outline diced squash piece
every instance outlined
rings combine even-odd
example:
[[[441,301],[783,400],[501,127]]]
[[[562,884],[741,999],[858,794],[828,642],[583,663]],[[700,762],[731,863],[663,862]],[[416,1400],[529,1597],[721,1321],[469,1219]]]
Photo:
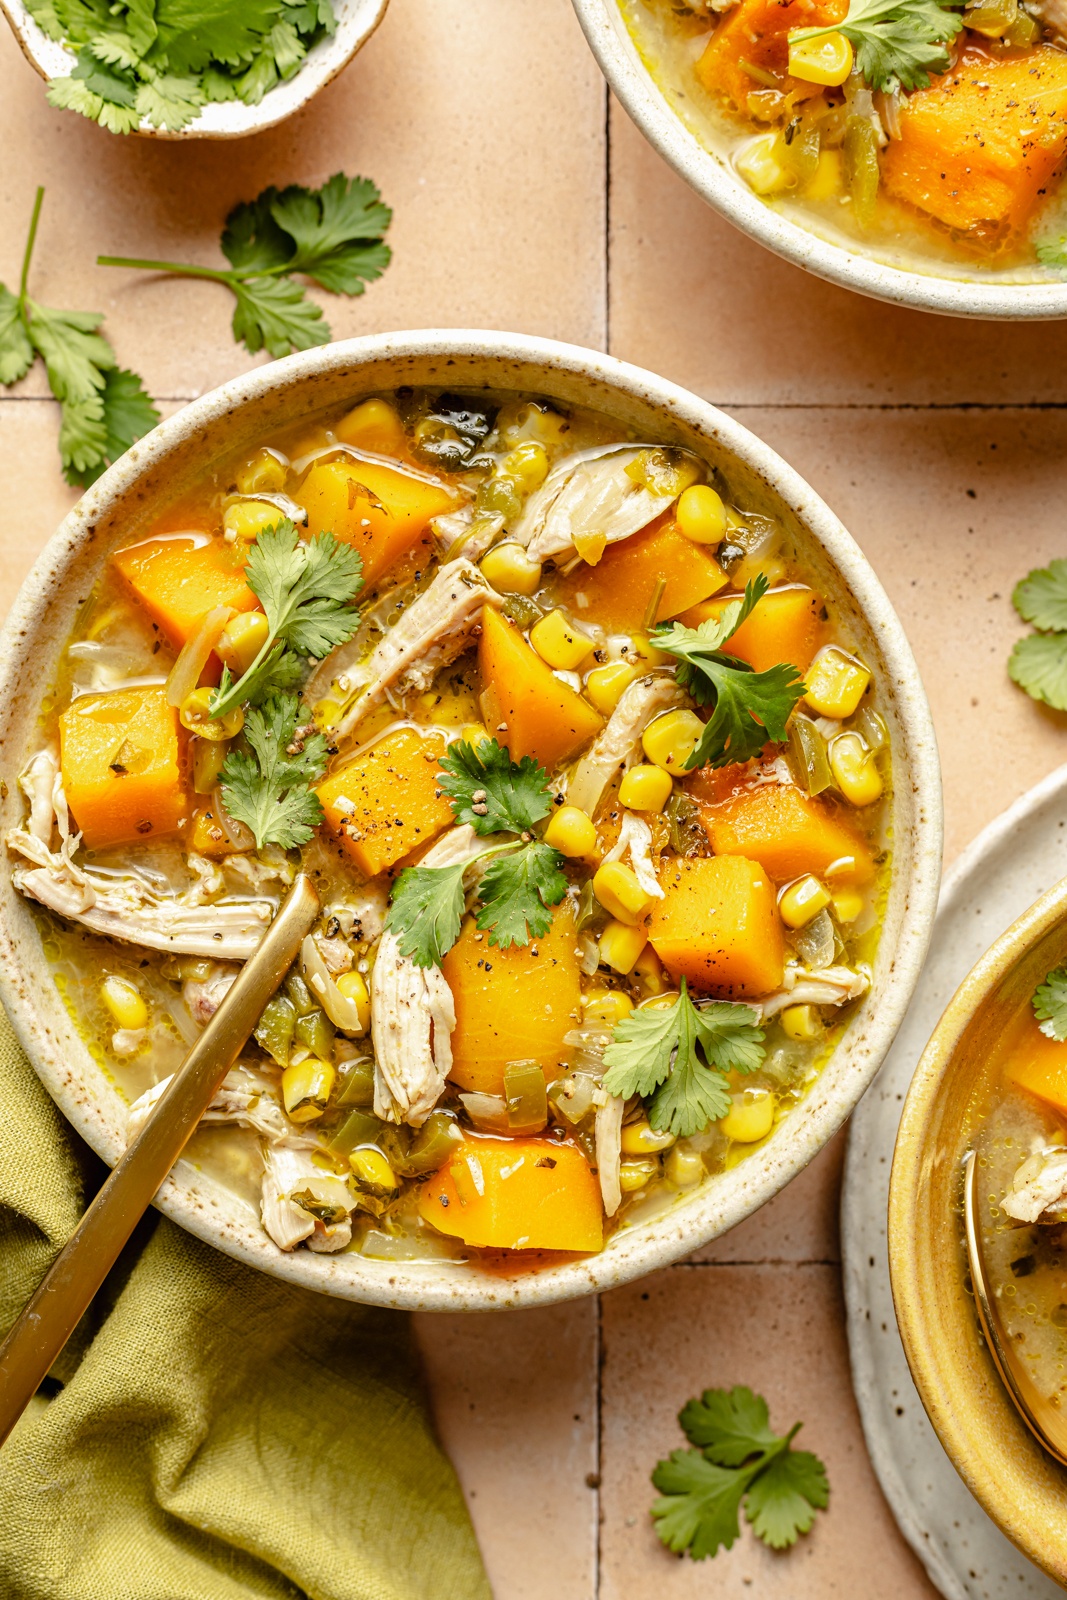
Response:
[[[831,803],[822,797],[811,797],[792,785],[765,784],[734,796],[720,805],[705,807],[703,820],[716,855],[742,855],[760,864],[773,880],[781,884],[809,873],[821,878],[831,866],[836,866],[833,882],[864,883],[875,874],[870,847],[860,834],[831,810]]]
[[[503,1093],[504,1068],[509,1061],[539,1060],[547,1080],[557,1077],[567,1054],[563,1036],[581,1022],[580,975],[574,920],[566,905],[556,908],[549,932],[529,945],[502,950],[490,945],[486,933],[479,934],[472,919],[465,923],[459,939],[443,959],[442,970],[453,994],[457,1021],[451,1040],[453,1061],[450,1078],[463,1089],[499,1095]]]
[[[769,590],[723,647],[726,652],[748,662],[759,673],[781,663],[790,663],[803,673],[824,641],[823,600],[819,594],[804,585],[790,585]],[[711,619],[718,620],[729,603],[738,596],[711,598],[685,612],[678,620],[694,628]]]
[[[213,859],[219,859],[238,851],[238,846],[231,843],[226,833],[219,824],[218,820],[211,806],[201,806],[194,814],[190,848],[194,853]]]
[[[555,675],[514,626],[488,605],[482,611],[482,631],[479,646],[479,668],[484,685],[483,700],[484,720],[491,736],[507,746],[514,761],[530,754],[550,771],[586,745],[601,728],[603,720],[589,704]]]
[[[505,1139],[467,1138],[446,1165],[419,1189],[419,1212],[437,1231],[461,1238],[467,1245],[500,1249],[528,1249],[597,1252],[603,1244],[603,1214],[598,1182],[580,1148],[548,1139],[525,1138]]]
[[[307,474],[297,498],[308,512],[308,537],[326,531],[354,547],[362,556],[365,593],[418,541],[431,519],[453,508],[456,497],[446,485],[418,474],[372,462],[337,460],[315,464]]]
[[[661,962],[676,980],[684,977],[694,988],[726,998],[755,997],[780,987],[784,968],[784,935],[773,886],[766,871],[755,862],[730,854],[713,858],[675,859],[663,876],[664,899],[655,903],[648,936]]]
[[[447,746],[442,734],[422,734],[404,727],[373,745],[364,755],[327,777],[316,791],[325,813],[325,825],[337,836],[349,856],[368,878],[390,867],[417,848],[425,846],[454,821],[451,805],[438,787],[440,759]]]
[[[967,47],[954,68],[901,101],[900,136],[891,140],[881,158],[882,181],[886,192],[990,248],[1007,242],[1026,225],[1067,153],[1067,53],[1042,44],[1024,54],[994,57],[978,47]]]
[[[831,25],[845,19],[849,0],[785,0],[742,0],[721,21],[695,68],[699,79],[708,92],[721,94],[741,111],[746,109],[747,95],[766,86],[764,82],[745,70],[744,62],[780,80],[782,93],[791,92],[798,98],[806,98],[821,93],[820,86],[788,76],[788,36],[791,29]]]
[[[1008,1054],[1006,1072],[1007,1080],[1067,1114],[1067,1042],[1058,1042],[1043,1034],[1028,1007],[1016,1040]]]
[[[671,618],[726,586],[727,575],[708,551],[683,535],[673,521],[665,521],[608,547],[596,566],[579,565],[561,585],[561,597],[579,622],[585,615],[610,630],[631,631],[641,628],[660,579],[667,581],[657,609],[656,622]]]
[[[169,834],[178,829],[187,815],[187,788],[185,772],[185,740],[176,709],[168,705],[163,686],[147,686],[78,697],[59,718],[62,778],[67,801],[86,846],[92,849]]]
[[[245,582],[244,566],[236,548],[215,537],[202,545],[181,537],[149,540],[116,553],[111,560],[137,599],[174,649],[181,649],[208,611],[223,604],[241,612],[254,610],[260,603]]]

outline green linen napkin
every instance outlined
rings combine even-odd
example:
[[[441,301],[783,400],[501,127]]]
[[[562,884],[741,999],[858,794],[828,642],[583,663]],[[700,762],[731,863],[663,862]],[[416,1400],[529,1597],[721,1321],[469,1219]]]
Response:
[[[431,1429],[406,1315],[330,1299],[287,1285],[216,1253],[153,1211],[56,1369],[53,1398],[38,1397],[0,1453],[0,1592],[6,1600],[420,1600],[490,1600],[490,1592],[459,1487]],[[5,1331],[80,1217],[100,1166],[71,1131],[40,1084],[0,1012],[0,1332]]]

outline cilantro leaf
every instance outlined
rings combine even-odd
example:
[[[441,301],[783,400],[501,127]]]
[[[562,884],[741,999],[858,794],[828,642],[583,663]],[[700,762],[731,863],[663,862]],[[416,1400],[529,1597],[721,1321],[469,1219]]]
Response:
[[[547,933],[552,921],[550,908],[562,900],[567,890],[567,881],[560,869],[564,858],[557,850],[541,841],[535,840],[512,853],[497,855],[483,873],[479,891],[482,904],[476,918],[478,929],[489,932],[489,943],[502,949],[525,945],[533,938],[540,938]]]
[[[420,967],[438,966],[459,935],[465,902],[463,877],[471,861],[440,868],[407,868],[400,873],[393,891],[391,903],[385,922],[385,928],[395,934],[401,954]]]
[[[253,202],[240,202],[228,215],[220,243],[223,252],[235,270],[248,275],[254,275],[286,267],[292,251],[292,242],[274,220],[271,204],[276,192],[273,188],[267,188]]]
[[[715,1555],[720,1547],[731,1548],[740,1533],[739,1516],[741,1503],[749,1484],[749,1474],[719,1467],[708,1461],[699,1450],[675,1449],[666,1461],[659,1462],[652,1474],[652,1483],[663,1495],[650,1508],[658,1538],[677,1555],[688,1551],[692,1559],[699,1560]]]
[[[1042,1034],[1058,1042],[1067,1041],[1067,966],[1061,965],[1048,973],[1043,984],[1036,989],[1032,998],[1032,1006]]]
[[[525,755],[518,764],[513,762],[508,751],[495,740],[481,740],[477,748],[462,740],[454,742],[441,760],[440,788],[451,798],[457,822],[469,824],[480,836],[502,831],[521,833],[530,829],[550,811],[553,802],[545,769],[531,757]]]
[[[722,1466],[739,1466],[754,1454],[764,1452],[777,1442],[778,1437],[769,1426],[769,1412],[766,1400],[745,1386],[739,1385],[730,1390],[708,1389],[697,1399],[690,1399],[679,1415],[679,1423],[691,1444],[703,1447],[711,1460]]]
[[[159,52],[172,72],[186,75],[203,70],[212,60],[231,65],[248,59],[260,44],[262,35],[268,32],[278,12],[277,0],[242,0],[238,7],[229,0],[156,0],[155,13]]]
[[[1034,633],[1016,642],[1008,662],[1008,672],[1013,681],[1033,698],[1042,702],[1057,710],[1067,710],[1067,634],[1048,634]]]
[[[366,282],[379,277],[389,262],[392,252],[380,241],[391,223],[392,211],[382,203],[378,189],[370,180],[360,177],[349,179],[342,173],[336,173],[316,192],[293,186],[283,191],[271,201],[271,212],[276,224],[290,236],[296,246],[286,270],[303,272],[329,291],[351,295],[362,294]]]
[[[799,1534],[810,1532],[817,1510],[826,1508],[829,1497],[828,1479],[822,1462],[811,1452],[788,1449],[777,1454],[751,1484],[745,1505],[745,1513],[756,1535],[772,1549],[783,1549],[794,1545]]]
[[[230,750],[220,774],[223,804],[231,817],[246,824],[255,836],[257,849],[272,842],[287,850],[305,844],[323,817],[322,805],[309,787],[324,775],[328,758],[325,740],[320,733],[307,734],[300,740],[295,740],[299,703],[296,695],[283,695],[267,700],[262,708],[247,711],[242,738],[249,748]],[[290,756],[288,752],[295,741],[302,747]]]
[[[138,116],[145,119],[158,129],[179,131],[193,120],[204,103],[204,95],[196,79],[171,73],[163,73],[153,77],[151,81],[142,83],[137,90],[136,109]]]
[[[889,93],[900,87],[906,90],[929,87],[929,69],[944,70],[948,65],[947,45],[964,25],[958,6],[963,0],[851,0],[845,20],[824,27],[790,30],[790,41],[808,40],[836,31],[844,34],[856,48],[856,63],[866,82],[874,89]]]
[[[106,339],[96,331],[103,320],[102,314],[56,311],[26,300],[27,328],[32,343],[45,362],[50,388],[59,401],[79,401],[91,398],[104,387],[104,371],[116,365],[114,354]]]
[[[22,318],[18,299],[0,284],[0,384],[6,386],[18,382],[29,369],[34,359],[34,350]]]
[[[1067,559],[1053,559],[1047,567],[1033,570],[1015,585],[1012,595],[1013,605],[1023,620],[1040,630],[1048,632],[1067,632]]]
[[[300,285],[286,277],[264,277],[232,281],[230,285],[236,298],[232,327],[235,340],[244,342],[250,352],[255,353],[264,348],[275,358],[330,342],[331,334],[320,307],[308,299]]]
[[[114,367],[105,372],[102,390],[83,400],[66,401],[61,407],[60,452],[66,479],[70,484],[85,487],[96,481],[105,469],[159,421],[159,413],[144,390],[139,376],[131,371]]]

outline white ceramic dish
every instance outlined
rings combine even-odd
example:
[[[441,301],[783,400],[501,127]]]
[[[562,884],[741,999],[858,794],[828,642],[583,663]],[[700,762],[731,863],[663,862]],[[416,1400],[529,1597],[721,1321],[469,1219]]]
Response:
[[[243,137],[273,127],[304,106],[341,72],[380,24],[389,0],[335,0],[336,32],[316,42],[294,76],[269,91],[257,106],[235,101],[207,105],[190,125],[177,132],[159,129],[144,121],[135,132],[142,136],[170,139],[202,138],[223,139]],[[48,38],[19,0],[0,0],[0,5],[27,59],[45,80],[69,75],[75,63],[75,57],[64,45]]]
[[[1012,320],[1067,318],[1067,282],[1021,283],[994,281],[963,265],[938,271],[933,263],[927,271],[905,270],[824,239],[761,200],[735,170],[725,155],[708,149],[686,125],[646,68],[622,17],[617,0],[572,0],[579,22],[612,90],[648,141],[698,194],[739,229],[787,260],[831,282],[895,304],[952,316]]]
[[[901,1529],[947,1600],[1051,1600],[1063,1592],[1004,1536],[970,1493],[941,1446],[912,1381],[893,1310],[886,1236],[890,1168],[903,1102],[925,1044],[961,981],[1004,930],[1052,885],[1067,874],[1067,769],[1065,765],[1021,798],[974,841],[945,878],[929,957],[906,1019],[882,1069],[851,1122],[841,1210],[845,1287],[852,1375],[869,1452],[881,1484]]]
[[[0,771],[6,780],[0,823],[11,827],[23,813],[15,779],[35,734],[39,702],[83,599],[108,553],[149,528],[156,513],[218,460],[281,425],[404,384],[531,391],[603,411],[653,438],[685,444],[724,469],[742,503],[775,511],[796,539],[816,582],[833,596],[876,675],[891,736],[895,778],[891,820],[895,866],[872,986],[807,1100],[745,1161],[656,1219],[617,1233],[602,1254],[513,1278],[447,1263],[403,1264],[370,1261],[358,1255],[281,1254],[266,1236],[249,1206],[183,1162],[158,1196],[162,1210],[201,1237],[255,1266],[326,1293],[380,1303],[429,1309],[493,1309],[550,1302],[617,1285],[680,1258],[752,1213],[803,1168],[847,1117],[887,1051],[919,975],[936,903],[941,854],[941,793],[936,748],[926,700],[904,633],[873,571],[843,526],[799,476],[747,430],[703,401],[654,375],[600,354],[534,337],[482,332],[432,331],[371,336],[302,353],[254,371],[194,402],[144,438],[88,491],[48,545],[19,595],[0,641]],[[0,995],[45,1085],[78,1130],[105,1159],[113,1162],[120,1149],[124,1104],[94,1062],[62,1005],[42,954],[37,924],[6,876],[0,888]]]

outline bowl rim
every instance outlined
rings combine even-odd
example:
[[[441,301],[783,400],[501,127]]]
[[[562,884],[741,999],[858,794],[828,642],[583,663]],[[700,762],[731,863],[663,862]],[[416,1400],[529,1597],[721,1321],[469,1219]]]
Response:
[[[914,1243],[926,1225],[920,1193],[930,1127],[959,1044],[984,1001],[1043,938],[1067,921],[1067,876],[1046,891],[1002,933],[972,967],[949,1002],[919,1060],[903,1106],[894,1149],[890,1180],[887,1231],[890,1277],[895,1312],[908,1365],[925,1410],[952,1465],[988,1516],[1027,1558],[1062,1585],[1067,1575],[1062,1559],[1058,1566],[1035,1534],[1033,1516],[1009,1497],[967,1424],[968,1406],[961,1404],[955,1372],[938,1341],[932,1337],[924,1310],[926,1287]],[[1044,1455],[1006,1397],[1005,1404],[1028,1447]],[[999,1390],[1002,1384],[988,1356],[990,1384]],[[981,1343],[976,1321],[975,1342]]]
[[[642,61],[624,24],[617,0],[571,0],[580,25],[609,86],[640,131],[672,168],[710,205],[737,228],[784,259],[836,285],[896,305],[941,315],[990,320],[1050,320],[1067,317],[1067,282],[1040,284],[1002,284],[915,271],[893,266],[824,239],[763,203],[717,156],[707,150],[673,110]]]
[[[899,931],[877,1006],[867,1007],[847,1081],[821,1099],[834,1058],[789,1121],[789,1142],[776,1149],[774,1139],[685,1205],[623,1232],[599,1255],[505,1279],[439,1273],[401,1263],[367,1263],[343,1282],[332,1280],[322,1264],[365,1258],[317,1256],[301,1250],[266,1260],[263,1249],[218,1228],[172,1178],[156,1198],[161,1210],[210,1243],[312,1289],[376,1303],[422,1309],[498,1309],[554,1302],[613,1287],[689,1254],[757,1209],[802,1169],[844,1122],[883,1058],[908,1005],[929,943],[940,878],[942,826],[940,771],[929,707],[904,631],[870,565],[841,523],[794,469],[738,422],[674,383],[608,355],[536,336],[481,330],[432,329],[370,335],[315,348],[256,369],[204,395],[161,423],[106,472],[69,513],[34,565],[0,634],[0,743],[4,742],[4,719],[15,702],[19,658],[56,590],[55,573],[93,538],[96,522],[134,490],[141,475],[242,407],[323,376],[350,374],[357,393],[361,367],[384,361],[481,362],[525,377],[500,386],[537,388],[537,370],[659,411],[665,423],[690,427],[760,480],[833,563],[856,611],[871,631],[891,680],[905,766],[908,796],[910,877],[892,883],[891,898],[899,894]],[[11,896],[0,902],[0,994],[32,1063],[68,1119],[107,1161],[117,1155],[96,1114],[72,1092],[69,1076],[51,1058],[56,1046],[19,981]]]

